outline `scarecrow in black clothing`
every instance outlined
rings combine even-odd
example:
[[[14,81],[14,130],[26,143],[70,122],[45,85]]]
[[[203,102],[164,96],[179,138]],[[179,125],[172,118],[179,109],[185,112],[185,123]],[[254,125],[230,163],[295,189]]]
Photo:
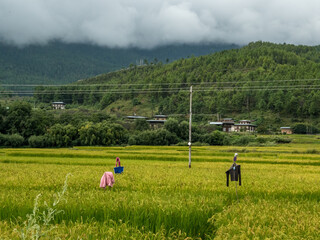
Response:
[[[228,187],[229,185],[229,176],[230,174],[231,181],[239,181],[239,186],[241,186],[241,174],[240,165],[237,165],[236,162],[238,154],[236,153],[235,153],[232,166],[230,168],[227,172],[226,170],[227,184]]]

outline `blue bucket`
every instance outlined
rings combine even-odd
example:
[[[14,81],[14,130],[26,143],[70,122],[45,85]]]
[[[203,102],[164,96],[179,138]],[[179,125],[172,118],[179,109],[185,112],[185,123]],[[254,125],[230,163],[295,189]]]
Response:
[[[115,174],[122,173],[124,168],[125,167],[118,166],[120,167],[115,167],[114,170]]]

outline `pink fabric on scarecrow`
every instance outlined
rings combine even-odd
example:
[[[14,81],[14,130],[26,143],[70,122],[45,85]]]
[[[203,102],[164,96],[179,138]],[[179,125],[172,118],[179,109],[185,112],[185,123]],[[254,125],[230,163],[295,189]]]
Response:
[[[108,186],[112,187],[115,182],[113,175],[113,173],[111,172],[105,172],[102,177],[100,183],[100,187],[102,188],[106,188],[104,187]]]
[[[120,168],[121,165],[120,162],[120,158],[118,156],[116,159],[116,168],[118,164]]]

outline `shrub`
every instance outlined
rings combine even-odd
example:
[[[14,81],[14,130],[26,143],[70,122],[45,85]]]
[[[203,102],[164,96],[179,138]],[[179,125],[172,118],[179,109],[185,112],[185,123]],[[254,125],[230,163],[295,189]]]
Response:
[[[155,131],[153,131],[149,130],[141,132],[136,135],[134,135],[130,136],[129,141],[129,145],[168,145],[175,144],[178,142],[178,138],[175,134],[170,132],[165,129],[159,129]]]
[[[24,138],[20,135],[18,134],[8,135],[4,134],[0,134],[0,145],[8,147],[18,147],[23,146],[24,142]]]
[[[135,119],[134,126],[135,130],[142,131],[149,130],[150,128],[150,124],[144,119],[137,119],[136,121]]]
[[[319,129],[312,125],[310,125],[302,123],[298,123],[293,126],[293,132],[297,134],[308,134],[312,133],[315,134],[320,132]]]
[[[269,141],[269,139],[265,137],[256,137],[255,141],[259,143],[259,144],[263,144]]]
[[[201,141],[210,145],[223,145],[224,143],[225,134],[221,132],[216,130],[217,131],[211,132],[213,133],[203,135],[201,139]]]
[[[276,136],[277,137],[272,138],[272,142],[273,141],[277,143],[289,143],[293,140],[290,138],[288,138]]]
[[[254,142],[255,141],[255,137],[251,135],[233,135],[231,140],[231,144],[234,145],[241,145],[239,146],[247,145],[251,142]]]
[[[85,122],[78,131],[79,138],[78,139],[80,144],[88,146],[103,145],[109,146],[119,144],[126,144],[128,140],[127,131],[120,125],[115,123],[111,123],[106,121],[99,123]]]
[[[50,135],[43,135],[41,136],[32,136],[28,139],[28,143],[30,147],[39,148],[51,147],[53,144],[52,139],[48,136]]]

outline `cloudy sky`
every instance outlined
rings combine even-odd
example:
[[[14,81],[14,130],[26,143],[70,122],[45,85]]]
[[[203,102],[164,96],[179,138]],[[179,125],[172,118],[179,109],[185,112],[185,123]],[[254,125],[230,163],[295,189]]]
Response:
[[[320,0],[314,0],[183,0],[63,0],[0,0],[0,40],[19,45],[24,45],[37,43],[44,44],[53,39],[73,43],[89,43],[112,47],[128,47],[132,46],[144,48],[150,48],[166,44],[181,43],[223,42],[227,43],[246,44],[250,42],[259,40],[280,43],[287,43],[311,45],[320,45]]]

